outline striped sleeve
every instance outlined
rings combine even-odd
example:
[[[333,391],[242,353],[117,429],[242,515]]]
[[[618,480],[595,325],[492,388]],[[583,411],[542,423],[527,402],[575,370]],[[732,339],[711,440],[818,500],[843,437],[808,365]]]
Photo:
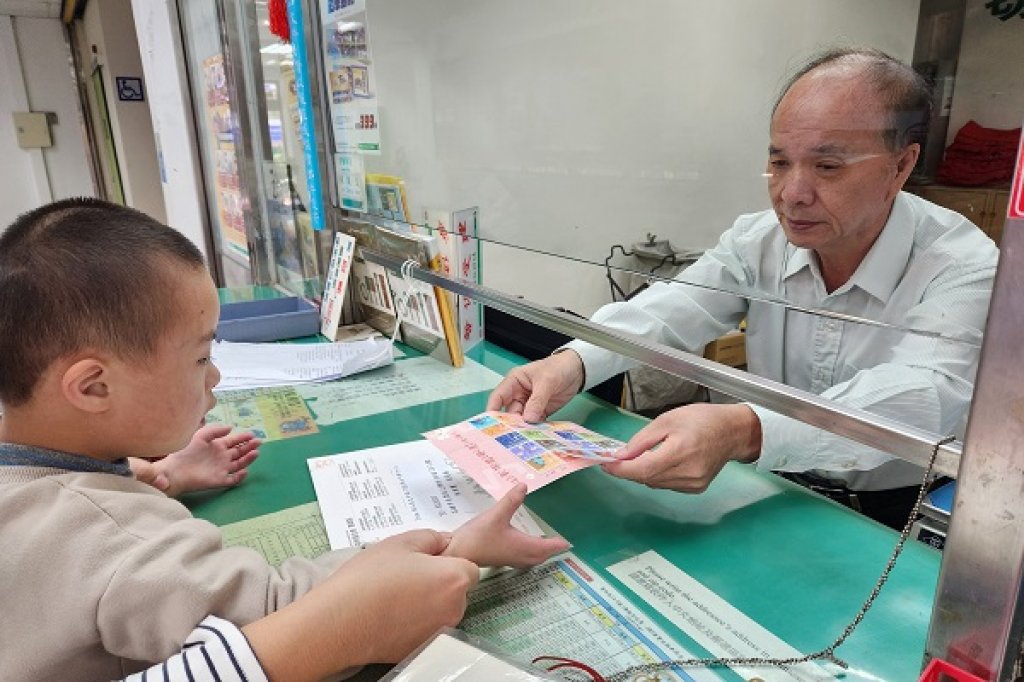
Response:
[[[209,615],[190,633],[180,652],[163,662],[125,678],[125,682],[269,682],[253,651],[241,630],[228,621]]]

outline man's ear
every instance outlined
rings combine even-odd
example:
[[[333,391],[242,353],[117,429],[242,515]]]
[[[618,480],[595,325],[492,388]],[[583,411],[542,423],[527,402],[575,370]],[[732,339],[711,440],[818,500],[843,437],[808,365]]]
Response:
[[[107,411],[110,406],[110,386],[111,370],[101,358],[89,356],[76,360],[61,375],[61,386],[62,394],[69,403],[83,411],[96,414]]]
[[[897,188],[900,190],[913,171],[915,167],[921,151],[921,146],[917,143],[911,143],[903,150],[897,158],[896,168],[898,183]]]

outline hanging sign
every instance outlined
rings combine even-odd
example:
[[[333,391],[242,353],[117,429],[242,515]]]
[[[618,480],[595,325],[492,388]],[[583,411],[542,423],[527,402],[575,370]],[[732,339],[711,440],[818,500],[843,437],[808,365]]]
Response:
[[[381,153],[380,113],[378,109],[377,84],[374,72],[364,0],[321,0],[321,13],[323,21],[323,55],[330,109],[331,125],[335,144],[334,151],[340,154],[366,154],[377,155]]]
[[[1019,144],[1015,173],[1008,210],[1008,217],[1016,219],[1024,219],[1024,133],[1022,133],[1021,140]]]
[[[305,30],[303,23],[302,4],[301,0],[288,0],[287,6],[294,59],[295,81],[300,123],[300,134],[304,150],[304,157],[309,196],[309,211],[313,229],[318,231],[324,228],[325,220],[322,202],[321,177],[317,157],[310,82],[306,57]]]

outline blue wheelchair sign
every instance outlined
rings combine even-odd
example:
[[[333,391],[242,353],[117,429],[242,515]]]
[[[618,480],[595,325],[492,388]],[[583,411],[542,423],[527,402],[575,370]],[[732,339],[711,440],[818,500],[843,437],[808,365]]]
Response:
[[[141,78],[133,77],[116,77],[116,86],[119,100],[124,101],[144,101],[143,87]]]

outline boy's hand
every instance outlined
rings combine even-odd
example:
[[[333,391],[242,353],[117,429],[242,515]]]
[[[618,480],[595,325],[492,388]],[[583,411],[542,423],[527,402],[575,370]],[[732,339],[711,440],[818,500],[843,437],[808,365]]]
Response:
[[[445,556],[456,556],[468,559],[480,566],[509,566],[521,568],[537,565],[553,555],[568,549],[570,544],[562,538],[538,538],[519,531],[510,525],[512,516],[525,500],[527,488],[525,484],[519,484],[511,490],[490,509],[464,524],[456,530],[444,552]]]
[[[318,680],[344,669],[370,663],[392,663],[400,661],[443,627],[455,626],[462,618],[467,604],[467,593],[479,580],[479,569],[468,560],[438,556],[448,544],[449,535],[427,530],[416,530],[389,538],[365,550],[340,567],[325,581],[296,601],[243,629],[271,680]]]
[[[261,441],[248,432],[231,433],[232,427],[220,423],[202,426],[194,435],[186,447],[161,459],[151,462],[129,457],[129,462],[137,479],[152,485],[169,496],[176,496],[186,492],[237,486],[247,477],[247,467],[258,457]]]

